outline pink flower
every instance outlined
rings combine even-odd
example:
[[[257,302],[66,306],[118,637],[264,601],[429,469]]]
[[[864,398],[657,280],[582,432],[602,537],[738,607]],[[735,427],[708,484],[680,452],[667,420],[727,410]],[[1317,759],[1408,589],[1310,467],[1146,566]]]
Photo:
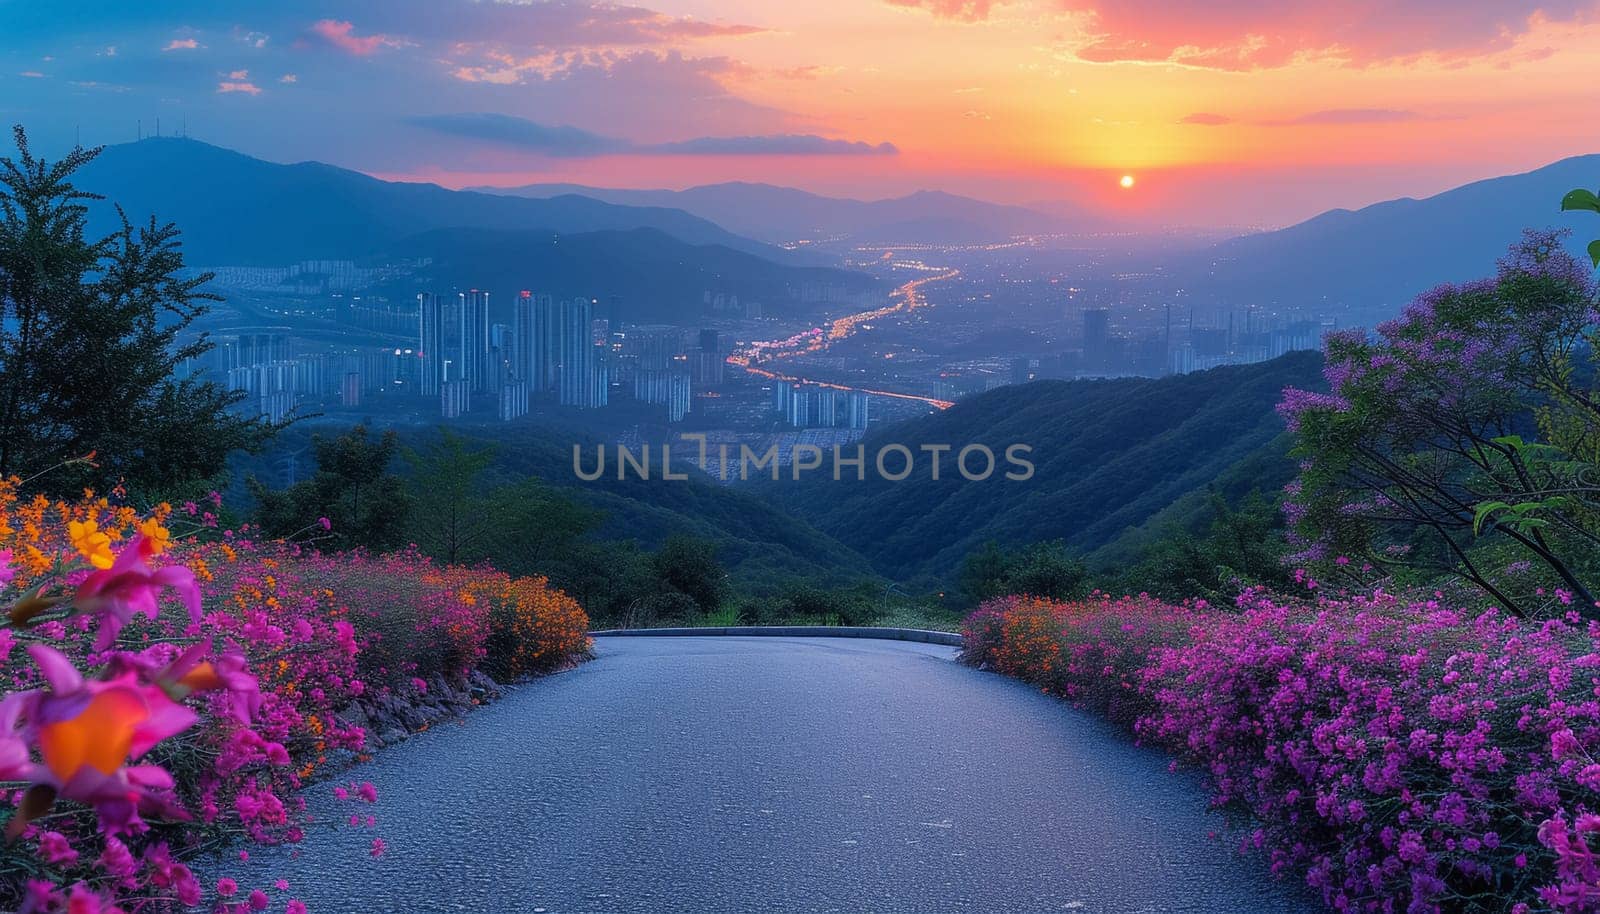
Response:
[[[307,909],[304,903],[296,899],[291,899],[286,905],[285,910],[285,914],[307,914]]]
[[[117,909],[106,905],[105,900],[97,893],[82,882],[78,882],[71,887],[67,900],[66,914],[109,914]]]
[[[331,522],[329,518],[325,517],[319,517],[317,523],[326,531],[331,530]]]
[[[374,784],[369,781],[364,781],[359,786],[357,792],[360,799],[368,803],[375,803],[377,799],[377,792]]]
[[[60,796],[94,805],[106,834],[117,835],[134,826],[141,808],[175,816],[183,815],[163,795],[174,785],[171,776],[159,766],[127,766],[163,740],[186,730],[198,720],[196,713],[174,702],[161,688],[140,682],[136,673],[126,669],[109,679],[87,681],[64,655],[47,646],[35,643],[28,650],[51,689],[30,694],[29,720],[44,765],[35,767],[33,780],[55,787]]]
[[[240,723],[248,725],[258,712],[261,701],[258,680],[245,670],[247,662],[242,653],[231,651],[209,661],[201,659],[211,646],[209,639],[194,644],[167,667],[156,679],[182,696],[189,693],[226,689],[233,700],[230,704],[231,715]]]
[[[382,838],[374,838],[372,842],[370,854],[374,858],[380,857],[386,851],[386,844]]]
[[[18,728],[24,711],[28,709],[36,698],[36,692],[19,692],[6,695],[0,702],[0,780],[19,781],[34,781],[38,774],[38,767],[32,763],[29,740]]]
[[[47,831],[40,835],[39,842],[39,854],[48,863],[59,866],[65,866],[74,863],[79,857],[78,851],[73,848],[65,836],[55,831]]]
[[[216,884],[216,891],[218,895],[224,898],[229,898],[236,894],[238,890],[236,881],[227,877],[221,877]]]
[[[247,901],[249,909],[253,911],[264,911],[269,907],[270,901],[266,893],[259,889],[251,891]]]
[[[122,627],[136,614],[155,620],[159,613],[159,595],[168,587],[174,589],[188,610],[192,621],[199,623],[201,616],[201,595],[192,571],[183,566],[167,566],[154,570],[145,561],[141,536],[133,539],[116,558],[111,567],[93,572],[79,585],[74,601],[77,610],[100,616],[100,627],[96,641],[96,650],[106,650],[113,644]]]

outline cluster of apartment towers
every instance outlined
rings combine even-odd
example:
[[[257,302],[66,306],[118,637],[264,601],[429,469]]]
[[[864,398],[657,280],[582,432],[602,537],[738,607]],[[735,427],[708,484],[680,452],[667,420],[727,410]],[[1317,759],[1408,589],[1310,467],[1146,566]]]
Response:
[[[473,410],[475,398],[495,397],[502,421],[526,415],[532,397],[551,396],[563,406],[590,409],[608,406],[612,382],[630,383],[634,400],[665,406],[668,421],[679,422],[691,411],[693,386],[721,384],[726,356],[716,330],[700,330],[697,347],[689,343],[689,331],[673,326],[620,326],[620,300],[609,300],[601,317],[599,300],[579,297],[564,301],[523,290],[513,299],[509,324],[492,320],[489,292],[475,289],[446,295],[418,294],[418,390],[424,397],[438,397],[442,418],[456,418]]]
[[[596,301],[586,298],[560,300],[523,290],[513,301],[510,324],[491,321],[489,292],[477,289],[446,295],[419,293],[419,328],[420,392],[425,396],[439,396],[443,418],[456,418],[472,410],[474,396],[497,395],[500,419],[513,419],[527,413],[531,394],[553,392],[563,405],[594,409],[607,405],[609,383],[605,341],[596,340],[594,314]]]

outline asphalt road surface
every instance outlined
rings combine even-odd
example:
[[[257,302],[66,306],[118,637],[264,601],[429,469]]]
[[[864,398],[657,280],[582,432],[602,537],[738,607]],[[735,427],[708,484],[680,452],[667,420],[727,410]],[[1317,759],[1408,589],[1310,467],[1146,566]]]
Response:
[[[1304,894],[1267,876],[1263,861],[1237,855],[1234,841],[1207,837],[1223,827],[1194,778],[1170,773],[1164,756],[1138,747],[1098,720],[1010,680],[953,664],[954,648],[874,640],[710,637],[597,638],[597,659],[575,670],[518,688],[503,701],[383,751],[351,775],[378,784],[377,829],[314,830],[297,850],[252,850],[252,861],[225,867],[249,889],[283,876],[314,914],[338,912],[797,912],[1023,912],[1267,914],[1318,910]],[[352,809],[321,785],[311,788],[311,807],[324,818],[346,818]],[[380,860],[368,857],[374,833],[388,844]]]

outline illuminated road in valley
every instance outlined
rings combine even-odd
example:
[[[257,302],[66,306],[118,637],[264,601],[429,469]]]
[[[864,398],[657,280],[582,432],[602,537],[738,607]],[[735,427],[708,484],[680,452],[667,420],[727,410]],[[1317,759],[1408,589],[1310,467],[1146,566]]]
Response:
[[[908,281],[895,289],[890,295],[891,304],[873,310],[847,315],[833,320],[825,328],[816,328],[784,339],[751,343],[730,355],[727,362],[759,377],[790,382],[802,381],[826,388],[863,392],[876,396],[921,402],[941,410],[953,406],[951,401],[899,392],[818,381],[775,370],[769,366],[771,362],[825,351],[834,343],[848,338],[870,327],[872,322],[900,313],[914,311],[929,305],[923,287],[932,283],[951,280],[960,275],[960,271],[952,268],[939,273]]]

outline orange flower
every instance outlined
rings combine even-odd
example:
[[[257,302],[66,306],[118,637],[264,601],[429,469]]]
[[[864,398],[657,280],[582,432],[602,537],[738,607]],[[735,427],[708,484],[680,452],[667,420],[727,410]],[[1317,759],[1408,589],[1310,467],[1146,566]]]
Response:
[[[158,555],[170,548],[171,540],[170,530],[162,525],[157,518],[153,517],[138,524],[138,531],[143,538],[141,542],[141,551],[148,557]]]
[[[110,568],[116,560],[111,549],[111,540],[107,534],[99,530],[98,523],[92,519],[82,521],[69,521],[68,526],[70,539],[74,547],[95,567],[102,570]]]
[[[118,770],[129,756],[135,732],[149,717],[147,705],[135,692],[125,689],[109,689],[94,696],[78,716],[62,721],[46,724],[39,728],[38,743],[46,767],[62,782],[68,781],[85,765],[108,776]]]

